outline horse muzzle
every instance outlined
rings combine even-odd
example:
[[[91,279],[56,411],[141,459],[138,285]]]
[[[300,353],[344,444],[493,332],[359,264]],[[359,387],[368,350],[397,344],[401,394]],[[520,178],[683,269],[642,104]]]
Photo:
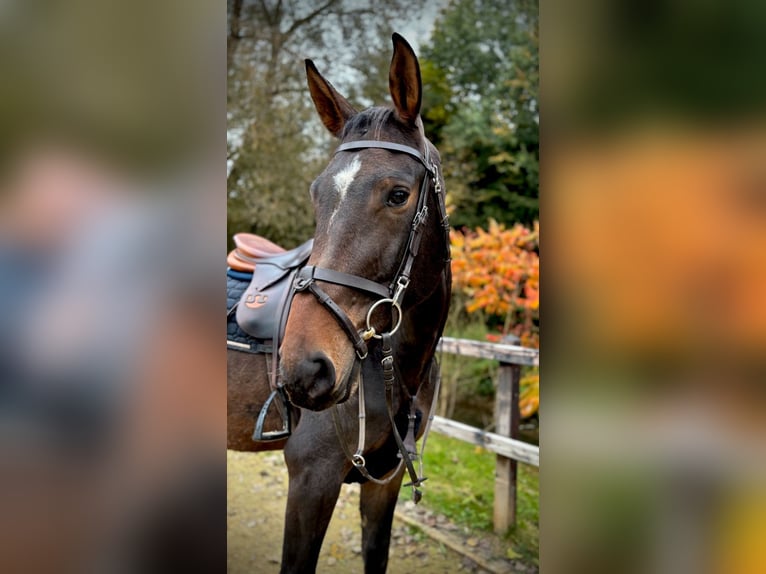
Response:
[[[352,392],[357,355],[354,347],[347,334],[324,305],[320,304],[312,293],[297,292],[292,302],[280,350],[280,380],[293,405],[310,410],[320,411],[347,400]],[[352,324],[353,319],[349,317],[348,322]]]

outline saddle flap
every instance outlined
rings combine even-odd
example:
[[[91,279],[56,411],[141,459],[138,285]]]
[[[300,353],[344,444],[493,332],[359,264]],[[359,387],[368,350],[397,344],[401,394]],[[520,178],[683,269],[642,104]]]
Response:
[[[236,320],[242,330],[256,339],[267,340],[273,339],[277,333],[282,310],[288,298],[293,276],[308,259],[313,245],[313,239],[295,249],[275,256],[258,260],[253,272],[252,280],[239,301],[236,312]]]

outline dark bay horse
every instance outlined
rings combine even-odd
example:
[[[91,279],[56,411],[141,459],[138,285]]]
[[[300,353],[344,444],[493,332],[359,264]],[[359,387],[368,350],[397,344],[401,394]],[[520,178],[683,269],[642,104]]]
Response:
[[[386,572],[393,514],[403,477],[409,471],[414,490],[421,482],[400,452],[414,450],[414,441],[423,434],[431,409],[439,372],[433,356],[447,317],[451,288],[448,229],[439,153],[424,135],[420,112],[422,87],[418,60],[409,44],[396,33],[389,78],[393,107],[375,107],[359,112],[306,60],[306,70],[311,97],[324,126],[341,141],[331,161],[310,188],[317,224],[310,258],[294,282],[295,289],[280,348],[279,379],[294,409],[292,433],[287,439],[259,443],[252,440],[254,421],[269,392],[270,355],[228,351],[228,447],[234,450],[251,451],[283,448],[289,479],[281,571],[306,573],[315,571],[321,545],[343,482],[361,482],[362,554],[366,573]]]

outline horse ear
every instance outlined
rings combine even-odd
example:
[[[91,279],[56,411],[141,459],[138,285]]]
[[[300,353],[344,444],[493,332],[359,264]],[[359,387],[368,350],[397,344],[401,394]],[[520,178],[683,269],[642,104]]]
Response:
[[[413,49],[401,35],[394,33],[392,37],[394,48],[394,52],[391,63],[389,75],[389,89],[399,118],[406,123],[414,124],[419,114],[421,105],[422,85],[419,63]]]
[[[318,71],[312,60],[306,58],[305,63],[309,90],[316,109],[324,125],[334,136],[339,137],[347,120],[358,112],[353,106],[341,95],[334,88]]]

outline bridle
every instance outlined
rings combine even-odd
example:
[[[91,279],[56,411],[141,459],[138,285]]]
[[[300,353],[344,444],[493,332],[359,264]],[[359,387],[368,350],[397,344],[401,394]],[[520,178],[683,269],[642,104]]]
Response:
[[[432,182],[445,242],[445,265],[449,264],[449,225],[444,192],[438,166],[430,157],[427,142],[424,154],[412,146],[377,140],[358,140],[341,144],[334,153],[374,148],[407,154],[420,162],[426,169],[421,185],[416,208],[403,256],[395,276],[389,284],[378,283],[359,276],[311,265],[305,266],[298,271],[293,282],[292,293],[308,291],[329,311],[352,342],[357,356],[352,374],[361,372],[361,362],[368,357],[368,340],[375,339],[381,340],[383,355],[382,363],[386,394],[387,408],[395,439],[402,458],[396,470],[386,479],[382,480],[371,476],[365,467],[366,463],[362,454],[365,442],[365,412],[363,383],[359,382],[359,440],[356,453],[351,453],[342,437],[337,411],[334,405],[332,412],[336,428],[343,450],[356,469],[367,479],[380,484],[388,483],[397,474],[402,463],[406,464],[412,481],[413,493],[416,503],[421,497],[417,488],[425,479],[417,475],[412,464],[411,455],[417,453],[409,453],[396,427],[393,410],[394,362],[391,339],[401,325],[403,313],[402,304],[419,250],[428,215],[427,198]],[[357,330],[345,311],[317,284],[318,280],[362,291],[380,297],[370,307],[367,313],[365,330]],[[379,334],[371,323],[374,311],[384,304],[391,304],[393,327],[387,332]],[[414,412],[410,412],[410,431],[414,432]],[[433,406],[426,433],[433,416]]]
[[[409,285],[413,265],[418,252],[428,214],[427,199],[429,184],[429,175],[433,185],[445,238],[446,252],[445,263],[449,261],[449,224],[443,189],[437,165],[430,158],[427,144],[424,155],[413,147],[386,141],[370,140],[359,140],[341,144],[334,152],[378,148],[407,154],[416,159],[426,168],[426,174],[422,181],[415,214],[411,226],[403,257],[394,279],[388,285],[372,281],[362,277],[308,264],[298,271],[293,283],[294,292],[309,291],[330,311],[351,341],[360,360],[366,359],[368,351],[366,342],[373,338],[382,338],[371,324],[372,313],[381,305],[388,303],[397,311],[397,319],[390,333],[395,333],[401,323],[402,315],[401,305],[406,291]],[[366,329],[362,331],[357,330],[347,315],[317,283],[317,281],[327,282],[363,291],[382,297],[369,308],[366,319]]]

